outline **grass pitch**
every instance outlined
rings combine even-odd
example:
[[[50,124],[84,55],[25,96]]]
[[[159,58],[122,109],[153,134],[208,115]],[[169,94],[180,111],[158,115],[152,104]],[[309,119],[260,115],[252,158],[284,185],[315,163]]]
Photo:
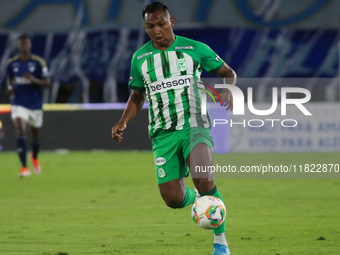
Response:
[[[106,152],[102,153],[84,152],[73,152],[66,155],[46,152],[40,154],[43,174],[22,179],[18,177],[20,166],[16,153],[0,153],[0,254],[45,255],[120,254],[175,255],[202,254],[211,254],[213,238],[211,231],[202,230],[191,221],[190,207],[176,211],[166,207],[158,192],[151,152]],[[340,254],[340,225],[339,221],[340,203],[340,179],[319,179],[249,178],[235,179],[219,178],[215,181],[223,196],[227,209],[227,235],[231,253],[238,255],[270,254],[275,255],[318,254]],[[313,162],[339,163],[339,153],[305,154],[228,154],[230,162],[239,166],[245,162],[272,163],[278,165],[289,162],[313,163]],[[188,177],[186,185],[193,187],[192,182]]]

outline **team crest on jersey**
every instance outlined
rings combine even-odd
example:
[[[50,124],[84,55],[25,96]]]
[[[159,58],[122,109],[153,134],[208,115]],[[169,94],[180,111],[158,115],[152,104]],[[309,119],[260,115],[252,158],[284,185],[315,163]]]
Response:
[[[177,62],[177,67],[178,71],[186,71],[187,69],[187,64],[185,60],[186,59],[178,59]]]
[[[166,175],[164,170],[161,166],[161,168],[158,168],[158,176],[161,178],[165,177],[165,175]]]
[[[36,67],[35,63],[30,63],[29,61],[28,66],[29,72],[34,72],[36,68]]]

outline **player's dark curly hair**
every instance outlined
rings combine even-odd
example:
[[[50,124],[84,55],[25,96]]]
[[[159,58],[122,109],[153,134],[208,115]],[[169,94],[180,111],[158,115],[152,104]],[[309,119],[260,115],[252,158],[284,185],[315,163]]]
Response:
[[[144,19],[146,13],[153,13],[159,10],[168,11],[169,15],[170,13],[167,6],[160,2],[152,2],[154,3],[150,3],[144,6],[142,13],[143,19]]]

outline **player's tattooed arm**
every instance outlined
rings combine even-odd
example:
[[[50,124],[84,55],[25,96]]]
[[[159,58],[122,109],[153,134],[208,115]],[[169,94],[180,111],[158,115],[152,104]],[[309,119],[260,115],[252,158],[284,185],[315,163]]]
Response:
[[[227,84],[234,85],[236,84],[237,76],[234,70],[231,68],[226,64],[224,64],[224,65],[217,73],[219,76],[224,78],[224,83]],[[232,94],[229,89],[224,89],[220,94],[221,99],[225,106],[226,105],[227,106],[227,110],[233,110],[233,99]]]
[[[123,136],[123,130],[127,129],[126,128],[127,123],[131,120],[141,111],[145,101],[146,97],[146,93],[144,92],[139,92],[134,90],[131,94],[127,103],[126,108],[120,120],[112,129],[112,138],[118,141],[119,143],[123,139],[122,134]]]
[[[29,80],[33,83],[39,85],[43,87],[49,87],[51,82],[50,83],[50,78],[45,78],[39,79],[35,77],[31,74],[26,72],[26,73],[23,74],[25,78]]]

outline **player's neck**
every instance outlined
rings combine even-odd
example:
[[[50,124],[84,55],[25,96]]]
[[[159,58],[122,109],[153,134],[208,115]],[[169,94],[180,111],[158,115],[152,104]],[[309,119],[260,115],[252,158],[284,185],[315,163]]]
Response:
[[[165,51],[167,49],[174,43],[176,38],[175,34],[173,34],[172,38],[166,45],[162,46],[155,44],[157,43],[152,42],[152,43],[154,47],[155,48],[161,51]]]
[[[31,52],[20,52],[19,55],[20,60],[24,62],[28,61],[29,60],[31,56]]]

